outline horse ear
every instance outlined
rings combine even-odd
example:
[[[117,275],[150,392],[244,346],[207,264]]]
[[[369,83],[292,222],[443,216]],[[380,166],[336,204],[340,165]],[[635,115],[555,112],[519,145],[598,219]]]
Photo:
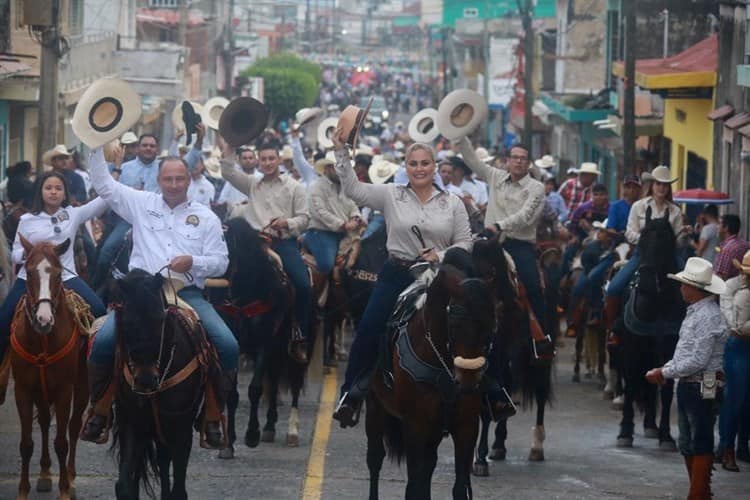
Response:
[[[18,233],[19,239],[24,250],[26,256],[28,256],[32,250],[33,246],[26,238],[24,238],[22,234]]]
[[[65,241],[55,246],[54,249],[56,255],[60,256],[64,254],[68,249],[70,245],[71,241],[69,237]]]

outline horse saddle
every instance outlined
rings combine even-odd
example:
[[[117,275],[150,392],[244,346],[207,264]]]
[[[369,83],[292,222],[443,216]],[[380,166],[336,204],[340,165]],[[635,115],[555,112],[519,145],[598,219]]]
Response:
[[[174,278],[165,278],[162,290],[166,303],[166,304],[176,306],[177,308],[189,311],[197,317],[197,312],[177,294],[184,288],[184,282]]]

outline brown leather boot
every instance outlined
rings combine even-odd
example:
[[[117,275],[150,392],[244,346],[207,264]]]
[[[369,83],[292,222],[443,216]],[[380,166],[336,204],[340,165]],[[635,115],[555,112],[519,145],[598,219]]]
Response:
[[[228,370],[213,376],[206,385],[205,390],[205,399],[203,419],[203,426],[201,430],[200,443],[200,447],[208,449],[222,449],[226,447],[227,443],[226,439],[227,437],[226,418],[224,412],[229,391],[233,389],[236,380],[237,370]]]
[[[602,319],[605,327],[610,330],[614,327],[614,323],[619,315],[621,304],[621,298],[616,296],[611,296],[607,295],[605,299],[605,303],[603,311],[603,315]]]
[[[116,386],[112,379],[113,369],[111,365],[99,365],[88,361],[88,376],[91,405],[85,422],[80,433],[80,440],[101,444],[107,443],[111,424],[111,410],[116,390]]]
[[[736,462],[735,453],[734,447],[727,446],[724,451],[722,461],[722,468],[728,471],[739,472],[740,470]]]
[[[713,466],[713,454],[708,454],[704,455],[697,455],[693,456],[693,461],[691,471],[690,491],[688,496],[688,500],[711,500],[712,496],[710,486],[711,477]]]

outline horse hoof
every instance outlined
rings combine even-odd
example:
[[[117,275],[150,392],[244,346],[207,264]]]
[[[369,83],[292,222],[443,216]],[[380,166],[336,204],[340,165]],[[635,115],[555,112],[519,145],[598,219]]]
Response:
[[[489,468],[487,463],[476,462],[473,466],[472,472],[474,476],[481,477],[489,477]]]
[[[73,486],[71,486],[68,491],[69,497],[72,499],[70,500],[75,500],[77,497],[76,492],[76,488]]]
[[[632,448],[633,446],[633,437],[626,436],[622,436],[617,438],[616,446],[619,448]]]
[[[264,430],[262,433],[261,441],[266,443],[270,443],[274,442],[275,438],[275,431],[273,430]]]
[[[602,394],[603,401],[604,400],[613,400],[614,398],[614,392],[610,390],[604,390]]]
[[[231,445],[219,451],[218,458],[223,459],[233,459],[234,457],[234,449]]]
[[[39,477],[37,481],[36,490],[39,492],[48,492],[52,491],[52,477]]]
[[[298,447],[299,445],[299,436],[295,434],[287,434],[286,441],[287,446],[290,447]]]
[[[651,439],[655,439],[659,438],[659,433],[658,429],[654,428],[644,428],[644,437]]]
[[[542,449],[538,449],[532,448],[529,455],[528,460],[534,462],[540,462],[545,460],[544,455],[544,450]]]
[[[677,450],[677,446],[674,440],[670,438],[671,439],[668,439],[660,440],[659,445],[659,449],[663,451],[672,452],[676,452]]]
[[[507,450],[504,448],[493,448],[490,453],[488,457],[490,460],[497,461],[502,461],[506,459]]]
[[[611,406],[613,410],[620,411],[623,409],[624,403],[624,399],[622,396],[618,396],[613,399]]]
[[[577,371],[576,373],[574,373],[572,378],[572,382],[576,383],[580,383],[581,379],[580,380],[580,375]]]
[[[256,430],[257,431],[253,431],[247,430],[245,437],[245,443],[248,447],[253,448],[257,447],[260,441],[260,432]]]

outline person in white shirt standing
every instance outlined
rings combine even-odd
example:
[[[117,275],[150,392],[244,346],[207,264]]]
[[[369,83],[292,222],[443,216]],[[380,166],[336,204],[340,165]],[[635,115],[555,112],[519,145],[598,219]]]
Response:
[[[202,160],[198,160],[190,174],[191,180],[187,193],[188,199],[202,204],[210,208],[215,197],[215,186],[205,177],[204,172],[205,168]]]

